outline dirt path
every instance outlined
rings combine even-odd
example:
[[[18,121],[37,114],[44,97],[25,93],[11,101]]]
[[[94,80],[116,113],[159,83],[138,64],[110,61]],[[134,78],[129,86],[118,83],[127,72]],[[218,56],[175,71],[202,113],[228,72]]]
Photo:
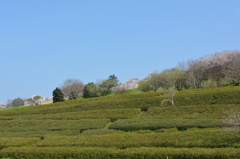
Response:
[[[109,122],[104,128],[104,129],[108,129],[112,122]]]
[[[137,117],[138,120],[141,116],[145,116],[143,115],[147,112],[146,111],[142,111],[142,113],[141,111]]]

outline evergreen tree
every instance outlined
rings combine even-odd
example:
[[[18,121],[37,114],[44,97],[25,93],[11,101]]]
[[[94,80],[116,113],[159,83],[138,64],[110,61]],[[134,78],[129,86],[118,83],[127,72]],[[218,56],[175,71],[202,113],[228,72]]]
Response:
[[[98,93],[98,89],[96,85],[92,82],[87,84],[86,84],[83,90],[83,98],[88,98],[95,97],[99,96],[97,95]]]
[[[64,95],[61,90],[61,89],[57,87],[53,92],[53,103],[58,102],[63,102],[64,100]]]
[[[114,75],[110,75],[108,79],[103,81],[99,86],[100,87],[100,91],[102,96],[105,96],[111,93],[112,92],[111,89],[117,85],[119,81],[118,81],[117,77],[113,74]]]

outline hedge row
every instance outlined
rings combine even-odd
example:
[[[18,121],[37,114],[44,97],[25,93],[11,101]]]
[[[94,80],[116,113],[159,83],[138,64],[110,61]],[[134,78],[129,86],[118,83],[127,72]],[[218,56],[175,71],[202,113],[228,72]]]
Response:
[[[188,128],[196,127],[200,128],[219,127],[223,126],[223,124],[221,120],[217,119],[120,119],[110,124],[109,128],[112,129],[127,131],[134,131],[142,129],[147,130],[145,129],[154,130],[165,128],[173,128],[175,127],[179,129],[180,130],[185,130]]]
[[[40,141],[42,139],[34,137],[30,138],[19,138],[15,137],[17,138],[0,138],[0,149],[8,147],[12,147],[27,146],[34,144]]]
[[[28,132],[33,131],[51,131],[70,130],[79,130],[94,129],[101,128],[105,127],[106,124],[110,122],[110,120],[108,119],[82,119],[80,120],[9,120],[2,122],[0,122],[0,128],[1,126],[0,132],[19,132],[24,131]]]
[[[52,131],[41,130],[37,131],[25,131],[9,132],[0,132],[0,138],[18,137],[37,137],[42,139],[46,137],[52,135],[50,136],[55,135],[65,135],[63,136],[79,135],[81,130],[68,130]]]
[[[21,158],[30,159],[34,158],[45,159],[60,159],[58,158],[71,159],[114,159],[120,158],[123,159],[151,159],[155,158],[162,159],[218,159],[240,159],[240,149],[230,148],[217,148],[213,149],[201,148],[159,148],[149,147],[133,148],[123,149],[107,148],[93,147],[89,148],[75,147],[46,147],[42,148],[34,147],[20,147],[18,148],[12,147],[0,150],[0,157],[11,158],[16,158],[14,159]]]
[[[240,87],[236,86],[235,87],[231,86],[233,87],[228,87],[214,88],[206,89],[190,90],[179,92],[178,95],[176,93],[175,100],[176,105],[180,106],[183,105],[200,105],[219,104],[240,104],[240,100],[239,96],[240,92]]]
[[[154,107],[159,106],[160,102],[161,102],[161,98],[157,97],[151,97],[149,98],[137,98],[133,99],[107,100],[90,102],[86,102],[78,104],[73,104],[60,105],[58,106],[54,104],[46,106],[41,107],[43,106],[34,107],[26,109],[10,110],[6,110],[0,111],[0,116],[13,116],[19,115],[40,114],[54,114],[58,113],[75,112],[92,110],[101,109],[115,109],[136,108],[142,108],[140,109],[145,110],[149,107]]]
[[[118,119],[131,119],[136,118],[141,111],[141,109],[137,108],[130,108],[128,109],[102,109],[85,111],[69,112],[65,113],[49,114],[38,114],[26,115],[6,116],[0,116],[0,120],[45,120],[49,119],[58,120],[70,120],[89,119],[111,119],[111,121],[115,121]]]
[[[110,133],[102,135],[91,135],[69,136],[51,136],[46,138],[40,142],[37,143],[36,146],[41,147],[48,147],[71,146],[94,147],[114,147],[118,148],[141,147],[189,147],[187,148],[196,147],[214,148],[227,147],[240,147],[240,144],[238,144],[240,140],[238,137],[224,134],[220,128],[216,128],[212,129],[209,128],[205,129],[191,129],[184,132],[173,130],[175,129],[166,130],[162,133],[128,133],[118,132],[114,133]]]
[[[81,133],[81,135],[99,135],[111,133],[115,133],[116,131],[117,130],[107,129],[93,129],[89,130],[86,130]]]
[[[227,104],[221,105],[216,104],[212,105],[192,105],[182,106],[180,107],[178,106],[154,107],[149,108],[147,112],[142,116],[140,117],[143,119],[221,119],[227,114],[224,114],[232,108],[235,108],[240,107],[240,105]]]

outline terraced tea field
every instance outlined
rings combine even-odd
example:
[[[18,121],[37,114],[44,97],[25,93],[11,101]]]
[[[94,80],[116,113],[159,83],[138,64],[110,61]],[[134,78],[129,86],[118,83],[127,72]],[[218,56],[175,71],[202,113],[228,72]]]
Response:
[[[167,105],[165,106],[161,105],[161,101],[165,98],[160,92],[138,93],[123,95],[119,95],[69,101],[65,101],[61,103],[52,104],[29,107],[21,109],[4,109],[0,111],[0,158],[80,158],[89,159],[96,158],[100,159],[111,158],[129,158],[127,159],[152,158],[169,159],[206,158],[211,159],[240,158],[240,139],[239,137],[226,134],[223,130],[224,125],[222,119],[227,111],[231,108],[238,108],[240,105],[240,87],[222,87],[222,88],[198,90],[186,90],[177,93],[175,99],[176,106]]]

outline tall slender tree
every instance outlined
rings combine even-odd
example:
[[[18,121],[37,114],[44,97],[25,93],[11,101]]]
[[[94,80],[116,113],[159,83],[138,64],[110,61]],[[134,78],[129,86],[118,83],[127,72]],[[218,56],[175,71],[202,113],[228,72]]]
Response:
[[[59,102],[63,102],[64,100],[64,94],[63,94],[61,89],[57,87],[53,92],[53,103]]]

